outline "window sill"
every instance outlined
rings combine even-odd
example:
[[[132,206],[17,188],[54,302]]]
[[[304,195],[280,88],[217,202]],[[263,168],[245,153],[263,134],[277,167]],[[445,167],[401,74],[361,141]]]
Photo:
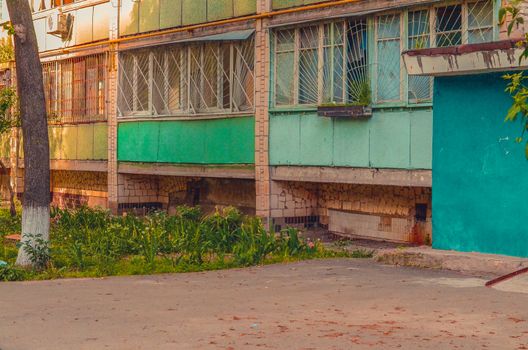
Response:
[[[404,103],[399,102],[395,103],[372,104],[372,108],[374,112],[379,110],[392,109],[398,108],[401,109],[429,108],[433,106],[433,102],[423,103]],[[268,112],[274,114],[287,113],[297,112],[312,113],[316,113],[318,107],[315,105],[305,105],[301,106],[289,106],[271,107]]]

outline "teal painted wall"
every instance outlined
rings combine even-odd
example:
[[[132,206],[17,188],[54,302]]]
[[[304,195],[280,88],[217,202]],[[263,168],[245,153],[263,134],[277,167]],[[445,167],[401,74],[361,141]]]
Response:
[[[270,164],[275,165],[336,166],[351,167],[363,167],[413,169],[431,169],[432,141],[432,111],[428,109],[409,109],[405,110],[383,110],[375,111],[373,117],[367,120],[352,120],[319,117],[316,112],[275,112],[270,115]]]
[[[149,162],[191,164],[254,164],[254,117],[237,117],[225,119],[185,121],[150,121],[120,122],[118,129],[118,161]]]
[[[524,154],[524,145],[514,143],[514,138],[520,135],[520,124],[504,123],[504,117],[510,104],[510,99],[504,91],[505,85],[499,74],[453,77],[435,78],[434,113],[433,191],[433,248],[465,251],[472,251],[528,257],[527,228],[528,206],[526,202],[528,195],[528,182],[524,178],[528,171],[528,163]]]

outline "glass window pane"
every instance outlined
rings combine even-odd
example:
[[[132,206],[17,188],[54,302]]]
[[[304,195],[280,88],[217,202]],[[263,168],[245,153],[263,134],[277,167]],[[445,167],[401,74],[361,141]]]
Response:
[[[485,27],[489,27],[493,25],[493,5],[491,1],[480,1],[482,2],[470,3],[468,5],[468,29],[475,29]]]
[[[294,52],[288,52],[286,53],[278,53],[276,56],[276,83],[275,87],[276,91],[276,105],[292,105],[294,101],[293,87],[294,67]]]
[[[377,71],[377,102],[390,101],[396,101],[400,100],[400,44],[399,40],[387,40],[383,41],[379,41],[377,45],[378,54]]]
[[[429,10],[423,10],[417,11],[409,12],[408,19],[408,34],[409,32],[408,47],[410,49],[415,49],[428,48],[430,45],[429,35],[430,31],[429,24]]]
[[[468,43],[472,44],[473,43],[478,43],[489,42],[493,41],[493,31],[490,27],[489,29],[474,30],[470,30],[468,33]]]
[[[319,32],[316,25],[300,29],[300,46],[301,44],[299,55],[299,104],[316,104],[318,101],[318,56],[317,52]]]
[[[395,14],[391,15],[382,16],[378,17],[378,39],[383,39],[400,38],[400,14]]]
[[[427,76],[409,76],[408,83],[408,98],[410,103],[415,103],[428,102],[431,100],[431,96],[432,78]]]
[[[295,31],[293,30],[282,30],[276,32],[276,50],[277,52],[288,51],[292,51],[294,50],[295,42]]]
[[[451,5],[453,6],[440,7],[436,9],[435,29],[437,34],[436,37],[436,46],[439,47],[458,45],[462,44],[462,19],[461,17],[462,9],[461,5]]]

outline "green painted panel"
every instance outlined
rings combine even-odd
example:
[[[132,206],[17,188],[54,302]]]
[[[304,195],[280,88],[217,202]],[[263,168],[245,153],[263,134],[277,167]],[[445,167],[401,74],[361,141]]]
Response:
[[[143,0],[140,2],[139,15],[139,32],[145,32],[157,30],[160,28],[160,0]]]
[[[77,154],[76,159],[80,160],[84,160],[93,159],[93,153],[94,141],[93,134],[94,136],[93,128],[93,124],[83,124],[77,126],[78,130],[77,131]]]
[[[207,0],[207,21],[214,21],[228,18],[233,17],[233,0]]]
[[[61,138],[62,140],[61,155],[61,159],[69,160],[73,160],[77,159],[77,149],[78,127],[76,126],[62,126],[62,134]]]
[[[371,118],[370,133],[370,166],[378,168],[394,168],[407,169],[410,165],[410,122],[408,112],[403,111],[399,112],[383,112],[377,113]]]
[[[247,164],[254,163],[254,144],[255,140],[254,127],[254,118],[234,118],[227,123],[226,120],[212,120],[206,124],[205,143],[205,159],[208,164],[224,164],[228,163],[243,164]]]
[[[256,0],[233,0],[234,2],[234,16],[237,17],[247,15],[255,14],[256,12]]]
[[[299,112],[292,110],[287,112],[272,112],[270,116],[270,161],[272,165],[299,165],[388,168],[408,169],[412,168],[431,169],[431,158],[432,110],[413,110],[375,111],[373,117],[367,120],[330,119],[317,116],[316,112]],[[413,124],[414,134],[411,134],[411,120]],[[411,166],[411,148],[413,159]]]
[[[94,146],[93,159],[98,160],[104,160],[108,159],[108,127],[106,123],[102,123],[93,125],[94,133],[93,137],[94,141]]]
[[[300,160],[302,164],[309,165],[319,165],[328,166],[332,165],[333,157],[333,149],[332,145],[333,141],[333,119],[320,117],[315,114],[307,114],[300,117]]]
[[[120,16],[119,21],[119,31],[120,35],[128,35],[138,33],[139,29],[139,3],[134,0],[121,0]]]
[[[254,164],[254,117],[237,117],[217,120],[130,122],[120,123],[118,129],[118,160],[123,161],[203,164]]]
[[[528,194],[528,182],[523,180],[523,175],[528,173],[528,162],[525,157],[523,144],[515,144],[515,138],[520,135],[521,129],[517,123],[504,123],[503,119],[511,103],[511,99],[504,91],[506,83],[501,77],[504,73],[435,78],[434,96],[433,181],[433,247],[440,249],[450,249],[528,257],[528,246],[526,242],[526,219],[528,212],[526,201]]]
[[[334,159],[333,164],[336,166],[369,167],[370,154],[369,147],[369,136],[370,130],[368,121],[360,120],[355,121],[340,119],[336,119],[334,122],[334,136],[333,149]]]
[[[198,121],[182,121],[178,122],[162,122],[160,129],[158,162],[187,163],[205,163],[205,142],[204,138],[205,130],[205,123]]]
[[[275,9],[279,9],[303,5],[303,0],[272,0],[272,8]]]
[[[61,159],[62,139],[62,128],[58,126],[51,126],[53,127],[49,127],[48,131],[49,135],[50,157],[52,159]]]
[[[162,29],[180,26],[182,25],[182,5],[181,0],[160,0],[160,26]]]
[[[182,24],[185,25],[195,24],[199,23],[203,23],[207,21],[207,0],[182,0]]]
[[[410,113],[411,140],[410,159],[410,167],[416,169],[431,169],[432,165],[432,126],[433,122],[432,118],[432,114],[430,110],[417,110]]]
[[[300,117],[297,115],[279,114],[270,116],[270,146],[270,164],[275,165],[300,165]]]
[[[138,154],[137,145],[135,141],[137,139],[139,131],[140,123],[131,123],[120,123],[118,126],[118,144],[117,151],[119,160],[132,160],[138,158]],[[139,159],[136,161],[140,161]]]

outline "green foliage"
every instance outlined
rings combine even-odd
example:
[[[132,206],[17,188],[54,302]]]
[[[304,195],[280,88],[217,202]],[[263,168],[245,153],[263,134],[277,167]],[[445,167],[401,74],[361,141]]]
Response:
[[[523,140],[524,134],[528,128],[528,106],[527,102],[528,96],[528,89],[523,82],[527,79],[523,71],[516,73],[503,75],[503,77],[507,82],[507,86],[505,90],[512,98],[513,102],[507,113],[505,120],[507,122],[514,122],[519,120],[521,124],[521,135],[514,140],[520,144]],[[511,0],[499,10],[499,22],[502,26],[509,18],[507,29],[508,34],[510,36],[514,28],[524,23],[524,19],[521,15],[519,6],[523,0]],[[519,64],[528,57],[528,34],[525,34],[524,39],[517,42],[517,46],[524,49],[519,58]],[[525,155],[528,160],[528,143],[525,143]]]
[[[524,23],[524,19],[521,15],[520,17],[521,11],[519,7],[523,0],[509,0],[506,5],[499,9],[499,24],[503,25],[510,16],[510,21],[507,27],[507,32],[510,36],[514,28]]]
[[[50,249],[47,240],[43,239],[42,235],[37,235],[27,234],[27,240],[22,244],[22,248],[29,258],[33,266],[38,270],[43,270],[48,267],[49,262],[50,258]]]
[[[13,61],[14,61],[14,48],[13,46],[10,38],[2,38],[0,41],[0,63],[7,63]]]
[[[12,267],[17,257],[17,248],[11,243],[0,241],[0,259],[10,263],[0,276],[0,280],[39,279],[117,275],[198,271],[247,266],[304,259],[352,255],[345,252],[327,251],[317,242],[302,239],[297,229],[289,228],[277,233],[266,230],[260,219],[243,215],[237,209],[228,207],[204,216],[199,207],[177,207],[176,215],[170,216],[162,212],[156,212],[142,218],[130,215],[112,216],[106,210],[83,207],[73,210],[51,209],[50,246],[36,236],[34,246],[22,245],[37,267],[32,270],[20,270]],[[8,211],[0,209],[0,226],[6,227],[6,232],[18,232],[20,225],[19,219],[9,217]]]

